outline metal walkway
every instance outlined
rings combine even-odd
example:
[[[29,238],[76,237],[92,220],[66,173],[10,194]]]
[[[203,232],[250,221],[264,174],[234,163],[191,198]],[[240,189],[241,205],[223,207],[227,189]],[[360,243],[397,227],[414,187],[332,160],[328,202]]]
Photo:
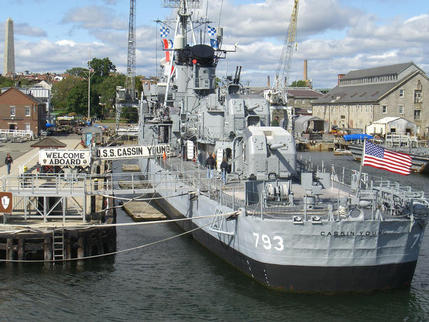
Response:
[[[110,196],[155,194],[152,186],[142,179],[142,173],[124,173],[99,175],[77,174],[40,174],[25,174],[17,176],[6,176],[0,177],[0,186],[3,192],[12,192],[12,201],[13,207],[12,214],[4,214],[3,223],[13,220],[23,220],[27,222],[34,219],[41,220],[45,223],[49,220],[76,221],[87,222],[90,214],[97,213],[101,214],[107,211],[107,200]]]
[[[0,178],[0,183],[3,191],[12,192],[14,196],[39,197],[45,196],[58,197],[64,196],[71,197],[77,197],[101,195],[121,195],[153,193],[154,190],[143,177],[143,173],[138,172],[134,173],[120,173],[100,175],[77,174],[35,174],[15,176],[4,176]]]

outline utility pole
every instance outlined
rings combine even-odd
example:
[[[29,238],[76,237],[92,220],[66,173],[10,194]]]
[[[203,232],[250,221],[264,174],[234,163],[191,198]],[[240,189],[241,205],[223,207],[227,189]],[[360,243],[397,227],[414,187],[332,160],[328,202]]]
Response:
[[[88,114],[87,118],[89,122],[90,119],[90,87],[91,71],[89,68],[88,75]]]
[[[88,64],[88,103],[87,110],[88,114],[87,116],[87,120],[90,121],[90,114],[91,110],[90,105],[90,94],[91,82],[91,78],[93,75],[93,74],[91,75],[91,67],[89,65],[89,61]]]

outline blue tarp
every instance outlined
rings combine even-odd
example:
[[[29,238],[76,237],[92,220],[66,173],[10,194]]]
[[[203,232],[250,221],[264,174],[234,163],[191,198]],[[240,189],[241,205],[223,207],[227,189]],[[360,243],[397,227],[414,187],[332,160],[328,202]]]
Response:
[[[343,135],[344,140],[347,141],[356,140],[373,139],[373,136],[366,134],[352,134],[348,135]]]
[[[55,127],[55,124],[52,124],[48,122],[47,121],[45,125],[46,127],[47,128]]]

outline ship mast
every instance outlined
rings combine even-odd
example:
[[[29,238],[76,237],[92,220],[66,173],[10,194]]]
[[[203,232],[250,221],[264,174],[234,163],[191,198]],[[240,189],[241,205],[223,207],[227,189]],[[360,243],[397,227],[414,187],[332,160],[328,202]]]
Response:
[[[192,12],[188,9],[195,9],[200,7],[200,0],[164,0],[164,7],[173,8],[177,8],[177,14],[174,37],[174,41],[173,54],[170,60],[168,67],[168,75],[166,88],[164,102],[164,107],[166,110],[167,104],[167,100],[170,87],[171,80],[175,72],[173,64],[175,56],[174,54],[176,50],[185,48],[187,44],[187,31],[188,19],[191,27],[191,31],[192,35],[193,43],[196,44],[196,39],[191,16],[192,16]]]

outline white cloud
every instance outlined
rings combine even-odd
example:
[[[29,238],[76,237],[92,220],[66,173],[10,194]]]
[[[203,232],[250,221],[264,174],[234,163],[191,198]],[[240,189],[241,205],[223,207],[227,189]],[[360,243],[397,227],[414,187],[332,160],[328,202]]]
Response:
[[[128,22],[122,18],[117,17],[112,14],[112,10],[108,8],[99,6],[88,6],[86,7],[75,8],[68,11],[65,15],[62,20],[63,23],[71,23],[76,26],[80,28],[87,29],[97,29],[101,30],[102,29],[107,30],[111,29],[116,30],[124,30],[128,28]]]
[[[56,42],[57,45],[62,46],[74,47],[76,46],[76,42],[72,40],[60,40]]]
[[[429,13],[424,13],[411,17],[402,17],[399,12],[390,14],[389,19],[377,17],[376,13],[353,7],[345,1],[335,0],[300,0],[297,34],[298,42],[298,49],[293,55],[290,80],[301,79],[303,72],[303,60],[308,59],[309,75],[316,87],[331,87],[336,85],[338,73],[345,73],[351,70],[397,63],[413,61],[424,69],[429,67]],[[19,25],[20,34],[43,38],[39,41],[16,41],[15,47],[16,53],[17,70],[46,71],[56,71],[61,72],[72,67],[85,66],[90,51],[92,57],[109,57],[121,73],[126,71],[127,53],[128,11],[120,13],[110,7],[120,2],[116,0],[91,1],[95,4],[102,2],[108,6],[92,6],[70,9],[60,21],[73,31],[70,35],[65,34],[55,40],[48,40],[45,32],[37,27],[25,24],[16,25],[17,34]],[[273,77],[275,73],[288,27],[292,8],[292,0],[260,0],[247,4],[235,5],[233,0],[223,0],[222,16],[219,17],[220,1],[209,1],[210,18],[217,27],[219,19],[224,29],[224,43],[230,45],[239,42],[237,52],[228,54],[228,60],[219,62],[219,75],[232,74],[237,64],[243,66],[242,79],[247,80],[256,85],[266,84],[267,75]],[[162,56],[161,52],[156,56],[154,47],[160,48],[158,32],[153,25],[146,25],[151,21],[140,21],[137,14],[137,48],[136,53],[137,73],[149,76],[154,74],[157,62]],[[80,35],[86,32],[88,37],[83,41],[75,36],[77,28]],[[195,17],[205,15],[205,0],[204,7]],[[0,24],[0,38],[4,36],[4,26]]]
[[[26,23],[18,23],[14,24],[14,31],[16,35],[22,35],[36,37],[44,37],[47,35],[45,31],[37,27],[31,26]]]

